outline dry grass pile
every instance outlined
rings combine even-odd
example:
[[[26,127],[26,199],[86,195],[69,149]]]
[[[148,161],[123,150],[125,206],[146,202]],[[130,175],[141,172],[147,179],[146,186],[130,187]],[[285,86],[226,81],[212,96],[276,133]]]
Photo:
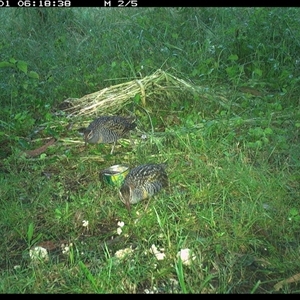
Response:
[[[136,96],[140,96],[141,103],[145,108],[147,100],[152,97],[157,99],[159,96],[163,99],[169,99],[184,92],[200,92],[204,96],[204,89],[200,88],[159,69],[154,73],[141,79],[134,80],[108,87],[96,92],[86,95],[81,98],[69,98],[63,101],[61,108],[69,118],[96,116],[106,114],[114,114],[130,101],[132,101]]]

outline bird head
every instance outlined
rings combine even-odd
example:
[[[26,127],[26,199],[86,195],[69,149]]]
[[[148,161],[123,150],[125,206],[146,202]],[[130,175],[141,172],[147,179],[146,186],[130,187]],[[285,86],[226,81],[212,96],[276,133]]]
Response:
[[[130,200],[132,196],[132,190],[129,185],[123,185],[120,189],[119,193],[121,201],[124,203],[128,211],[130,211]]]

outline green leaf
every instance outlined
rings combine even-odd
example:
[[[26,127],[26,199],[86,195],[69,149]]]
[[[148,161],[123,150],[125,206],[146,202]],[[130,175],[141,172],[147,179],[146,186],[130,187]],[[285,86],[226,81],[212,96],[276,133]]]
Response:
[[[39,79],[39,77],[38,73],[34,72],[35,71],[30,71],[28,74],[29,77],[35,79]]]
[[[62,217],[62,213],[57,207],[55,210],[55,218],[57,219],[61,219]]]
[[[24,61],[17,61],[17,68],[21,71],[27,74],[27,70],[28,64]]]
[[[134,103],[139,104],[141,102],[141,98],[140,94],[136,94],[134,97]]]
[[[14,117],[15,120],[17,120],[21,118],[22,117],[22,113],[17,113]]]
[[[298,214],[298,210],[295,208],[291,208],[289,212],[290,215],[293,216],[297,216]]]
[[[231,55],[227,58],[231,61],[234,61],[238,60],[238,55],[234,54],[232,55]]]
[[[269,127],[268,127],[264,129],[264,133],[267,135],[269,135],[273,133],[273,130]]]
[[[40,159],[42,160],[46,158],[47,156],[47,154],[43,153],[40,155]]]
[[[227,73],[230,78],[232,78],[236,76],[239,72],[239,69],[237,65],[232,66],[228,67],[227,66],[226,71]]]
[[[262,75],[262,70],[257,68],[253,71],[253,72],[259,76],[260,78]]]
[[[6,61],[2,61],[1,63],[0,61],[0,68],[9,67],[14,67],[14,64],[11,63]]]
[[[17,63],[17,60],[13,58],[12,57],[9,61],[10,63],[15,64]]]
[[[31,241],[33,236],[34,228],[34,224],[32,223],[30,223],[27,230],[27,237],[28,243],[29,245]]]

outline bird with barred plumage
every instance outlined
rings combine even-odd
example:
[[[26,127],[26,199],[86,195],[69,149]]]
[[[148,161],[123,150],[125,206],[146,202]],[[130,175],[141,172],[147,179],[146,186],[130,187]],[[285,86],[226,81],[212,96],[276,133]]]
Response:
[[[157,193],[162,189],[168,186],[168,176],[165,170],[166,166],[165,164],[144,164],[131,169],[127,176],[126,176],[122,185],[119,191],[119,195],[121,200],[126,206],[129,211],[130,209],[130,205],[135,204],[141,201],[151,197]]]
[[[132,130],[136,128],[135,118],[130,117],[116,116],[100,116],[89,124],[89,125],[84,131],[84,136],[85,146],[88,143],[92,144],[107,143],[113,143],[113,145],[110,154],[113,154],[114,148],[116,143],[119,139],[123,138]]]

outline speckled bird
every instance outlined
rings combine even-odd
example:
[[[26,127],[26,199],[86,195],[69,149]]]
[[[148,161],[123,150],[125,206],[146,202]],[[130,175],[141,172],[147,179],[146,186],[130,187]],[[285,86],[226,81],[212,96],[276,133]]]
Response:
[[[128,210],[130,209],[130,204],[135,204],[142,200],[149,198],[160,191],[162,189],[168,186],[168,176],[165,170],[166,166],[165,164],[144,164],[131,169],[127,176],[126,176],[122,185],[119,192],[120,197],[121,201],[125,204]]]
[[[131,117],[113,116],[101,116],[96,119],[90,123],[88,127],[84,131],[84,137],[85,145],[88,143],[92,144],[107,143],[114,143],[111,150],[111,154],[113,153],[116,142],[121,138],[123,138],[128,134],[130,130],[133,130],[136,126],[135,119]]]

